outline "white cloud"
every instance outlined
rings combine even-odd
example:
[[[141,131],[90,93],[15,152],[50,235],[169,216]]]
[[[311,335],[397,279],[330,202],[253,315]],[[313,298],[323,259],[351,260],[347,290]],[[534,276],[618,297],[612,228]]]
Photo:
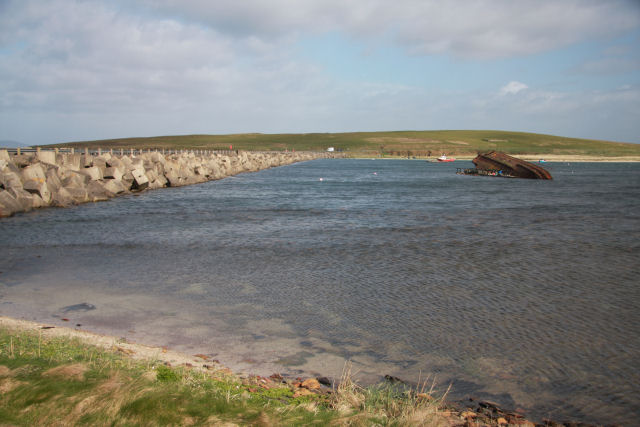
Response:
[[[505,95],[512,94],[516,94],[528,88],[529,87],[525,84],[517,81],[511,81],[504,86],[500,88],[499,94],[503,96]]]
[[[380,38],[392,39],[405,49],[421,55],[445,52],[459,57],[490,58],[539,52],[594,37],[612,36],[638,23],[638,15],[630,2],[562,1],[399,1],[289,0],[201,1],[141,0],[137,2],[85,0],[0,0],[0,138],[35,143],[114,137],[190,133],[343,131],[396,129],[489,128],[518,129],[575,135],[579,125],[594,127],[593,137],[607,138],[607,128],[637,136],[638,91],[632,87],[611,92],[592,92],[589,96],[529,89],[525,83],[511,81],[498,91],[454,94],[410,86],[402,82],[366,81],[346,82],[297,57],[295,40],[304,35],[334,31],[360,38],[374,47]],[[594,119],[583,122],[583,117],[594,117],[598,108],[611,112],[610,125]]]
[[[392,37],[396,43],[417,55],[445,53],[465,58],[495,58],[531,54],[555,49],[592,38],[615,36],[640,25],[640,6],[636,1],[618,0],[603,2],[591,0],[400,0],[392,2],[385,0],[305,0],[248,0],[236,2],[197,0],[186,2],[178,0],[142,0],[149,6],[167,14],[197,21],[213,28],[239,36],[253,36],[261,38],[275,38],[333,31],[343,32],[356,37]]]
[[[479,95],[473,100],[468,123],[485,128],[511,129],[593,139],[614,140],[629,142],[640,142],[637,137],[637,121],[636,117],[640,117],[640,88],[629,85],[610,90],[593,90],[584,92],[539,90],[529,89],[520,96],[503,96],[483,97]]]

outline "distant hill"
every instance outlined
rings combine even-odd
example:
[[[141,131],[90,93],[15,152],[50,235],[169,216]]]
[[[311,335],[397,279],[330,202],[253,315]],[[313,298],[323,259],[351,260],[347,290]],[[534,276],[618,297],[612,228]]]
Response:
[[[341,151],[356,155],[429,156],[438,156],[444,153],[451,156],[473,156],[479,152],[496,150],[515,155],[580,155],[605,157],[640,156],[640,144],[571,138],[541,134],[519,132],[484,130],[443,130],[437,131],[354,132],[346,133],[269,134],[191,135],[117,139],[75,142],[55,145],[50,147],[128,148],[203,149],[227,149],[231,146],[235,150],[306,150],[323,151],[330,147],[334,147],[336,151]]]

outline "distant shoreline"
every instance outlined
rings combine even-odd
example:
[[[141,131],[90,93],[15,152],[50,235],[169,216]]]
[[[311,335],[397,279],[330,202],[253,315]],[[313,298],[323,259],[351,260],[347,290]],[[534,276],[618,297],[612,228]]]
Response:
[[[476,154],[496,150],[515,157],[524,156],[537,160],[544,157],[558,156],[559,161],[574,161],[573,156],[583,157],[587,159],[581,161],[640,161],[640,143],[606,141],[590,139],[572,138],[534,133],[491,130],[435,130],[431,131],[397,131],[287,134],[264,134],[260,133],[216,135],[175,135],[69,142],[46,146],[46,148],[62,147],[80,149],[117,149],[228,150],[267,151],[299,151],[334,152],[353,157],[401,157],[432,158],[445,154],[449,157],[464,159],[473,158]]]
[[[537,162],[541,160],[548,162],[562,162],[587,163],[591,162],[614,163],[631,163],[640,162],[640,156],[613,157],[597,156],[575,155],[559,155],[555,154],[549,155],[536,155],[526,154],[524,155],[512,155],[515,157],[532,162]],[[396,156],[374,157],[363,153],[353,154],[351,158],[366,159],[376,159],[407,160],[407,156]],[[412,156],[410,159],[415,160],[427,160],[437,162],[437,156],[425,157]],[[471,161],[475,156],[462,155],[460,156],[449,156],[461,161]]]

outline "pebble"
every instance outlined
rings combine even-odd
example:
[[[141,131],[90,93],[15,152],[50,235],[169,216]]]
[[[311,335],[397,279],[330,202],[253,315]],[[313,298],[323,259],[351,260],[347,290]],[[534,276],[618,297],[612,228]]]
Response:
[[[317,379],[311,378],[310,379],[304,380],[301,384],[300,386],[307,389],[312,390],[319,389],[322,387],[321,386]]]

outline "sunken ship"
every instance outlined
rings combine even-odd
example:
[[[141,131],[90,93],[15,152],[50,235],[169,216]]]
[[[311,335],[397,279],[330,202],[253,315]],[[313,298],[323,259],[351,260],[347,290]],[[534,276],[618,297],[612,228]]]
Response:
[[[547,170],[535,164],[513,157],[501,152],[491,151],[487,153],[480,154],[472,160],[476,167],[475,169],[466,169],[460,172],[466,174],[472,174],[492,176],[551,180],[552,176]]]

